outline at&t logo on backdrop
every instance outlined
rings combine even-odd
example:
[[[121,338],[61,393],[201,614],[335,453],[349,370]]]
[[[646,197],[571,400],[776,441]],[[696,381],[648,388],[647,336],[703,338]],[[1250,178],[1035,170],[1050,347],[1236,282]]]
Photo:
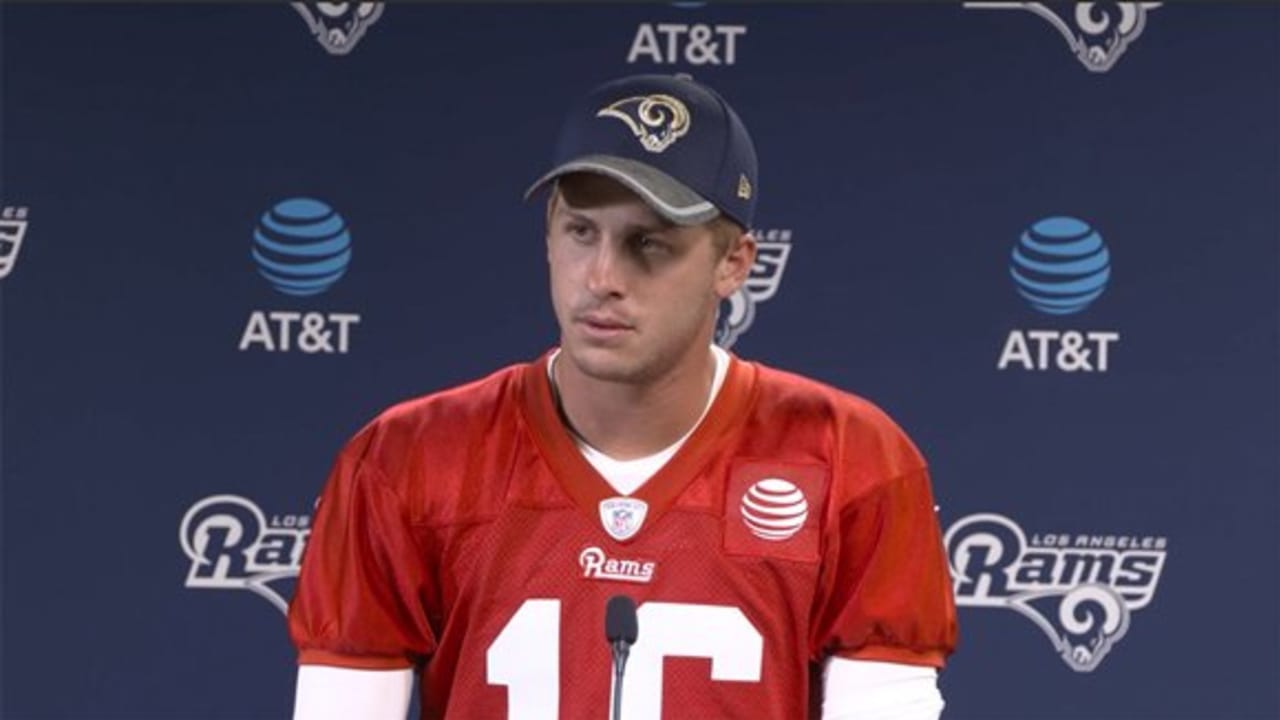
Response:
[[[735,65],[737,58],[738,40],[747,33],[746,25],[738,25],[694,23],[642,23],[637,29],[627,55],[626,63],[648,62],[657,65],[670,65],[684,63],[695,66],[710,65]],[[706,2],[672,2],[676,8],[695,10],[705,6]]]
[[[19,252],[28,227],[28,207],[4,207],[0,212],[0,279],[8,276],[16,266]]]
[[[1109,71],[1125,51],[1144,31],[1148,11],[1160,6],[1162,2],[964,2],[964,8],[987,10],[1021,9],[1032,12],[1048,22],[1059,32],[1072,52],[1089,71],[1103,73]]]
[[[1009,271],[1017,292],[1034,310],[1051,317],[1060,318],[1081,313],[1103,295],[1111,278],[1111,255],[1101,235],[1087,223],[1074,217],[1055,216],[1040,220],[1024,231],[1012,250]],[[1011,330],[996,363],[999,370],[1014,368],[1033,371],[1106,372],[1109,367],[1112,345],[1120,340],[1120,333],[1113,331],[1044,329]]]
[[[262,214],[254,230],[250,254],[260,275],[278,292],[297,298],[307,298],[324,293],[345,275],[352,257],[352,238],[345,219],[326,203],[312,198],[291,198],[279,202]],[[352,326],[360,322],[360,316],[354,313],[283,310],[256,310],[250,315],[239,344],[239,350],[261,349],[269,352],[348,353]]]
[[[949,527],[944,538],[954,584],[956,603],[959,607],[1000,608],[1016,611],[1034,622],[1046,635],[1065,664],[1077,672],[1092,672],[1129,630],[1132,613],[1148,606],[1154,597],[1166,557],[1167,538],[1154,536],[1104,535],[1058,533],[1027,536],[1016,522],[1000,514],[986,513],[966,516]]]
[[[750,328],[754,321],[757,304],[768,300],[774,296],[779,289],[788,258],[792,248],[791,241],[792,231],[788,229],[751,230],[757,242],[757,257],[750,273],[743,286],[721,303],[717,318],[714,337],[715,343],[726,349],[731,348],[738,338]]]
[[[283,613],[287,613],[287,606],[310,532],[311,516],[292,514],[266,516],[253,501],[238,495],[225,494],[206,497],[192,505],[180,522],[179,545],[191,563],[185,583],[186,588],[226,590],[247,590],[264,598]]]
[[[351,52],[369,28],[381,17],[384,7],[383,2],[292,2],[292,6],[304,19],[316,40],[332,55],[345,55]]]

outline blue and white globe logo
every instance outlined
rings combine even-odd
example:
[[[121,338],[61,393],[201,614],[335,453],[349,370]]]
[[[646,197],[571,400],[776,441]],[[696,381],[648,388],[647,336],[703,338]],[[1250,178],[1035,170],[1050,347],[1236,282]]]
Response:
[[[278,203],[262,215],[255,229],[252,255],[260,274],[268,280],[277,291],[294,296],[312,296],[325,292],[343,276],[351,260],[351,238],[345,221],[332,207],[321,201],[310,198],[289,198]]]
[[[1010,271],[1019,292],[1036,310],[1053,315],[1069,315],[1082,311],[1103,294],[1110,278],[1110,256],[1102,238],[1088,223],[1073,217],[1056,216],[1039,220],[1024,232],[1013,250]]]

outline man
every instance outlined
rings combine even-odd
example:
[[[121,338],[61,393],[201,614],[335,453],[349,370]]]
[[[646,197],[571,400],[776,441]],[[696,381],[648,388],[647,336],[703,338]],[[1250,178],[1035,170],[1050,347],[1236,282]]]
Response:
[[[529,191],[549,188],[546,241],[553,303],[561,334],[559,347],[536,361],[508,368],[476,382],[394,406],[360,431],[341,453],[322,498],[289,619],[301,655],[295,718],[404,718],[416,669],[425,717],[543,719],[608,717],[614,693],[610,647],[602,633],[609,598],[626,594],[637,602],[638,634],[620,686],[622,718],[803,718],[820,692],[823,718],[936,718],[941,708],[935,673],[955,644],[955,613],[925,463],[903,432],[872,404],[821,384],[731,356],[711,344],[718,305],[744,283],[756,255],[750,229],[757,188],[756,153],[741,119],[718,94],[686,76],[627,77],[596,88],[571,112],[561,132],[554,168]],[[823,685],[810,687],[810,663],[822,663]]]

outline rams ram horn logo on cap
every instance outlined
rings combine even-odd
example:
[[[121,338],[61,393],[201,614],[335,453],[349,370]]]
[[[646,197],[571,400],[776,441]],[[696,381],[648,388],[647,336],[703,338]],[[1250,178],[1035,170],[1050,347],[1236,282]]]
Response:
[[[662,93],[641,97],[631,97],[615,102],[599,111],[596,117],[615,117],[625,122],[647,151],[659,154],[689,131],[691,120],[687,107],[677,98]]]

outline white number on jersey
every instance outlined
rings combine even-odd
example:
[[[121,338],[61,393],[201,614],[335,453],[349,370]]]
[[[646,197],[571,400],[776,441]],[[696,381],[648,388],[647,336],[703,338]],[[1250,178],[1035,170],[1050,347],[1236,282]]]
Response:
[[[623,716],[630,720],[661,720],[663,662],[666,657],[710,658],[712,681],[759,682],[761,675],[764,639],[739,608],[729,606],[649,602],[638,607],[637,616],[640,632],[631,653],[623,683]],[[487,652],[488,684],[508,686],[509,720],[557,720],[559,711],[559,600],[527,599],[504,627]]]
[[[486,659],[488,684],[508,686],[509,720],[558,720],[559,664],[559,600],[533,599],[524,602],[488,649]]]

